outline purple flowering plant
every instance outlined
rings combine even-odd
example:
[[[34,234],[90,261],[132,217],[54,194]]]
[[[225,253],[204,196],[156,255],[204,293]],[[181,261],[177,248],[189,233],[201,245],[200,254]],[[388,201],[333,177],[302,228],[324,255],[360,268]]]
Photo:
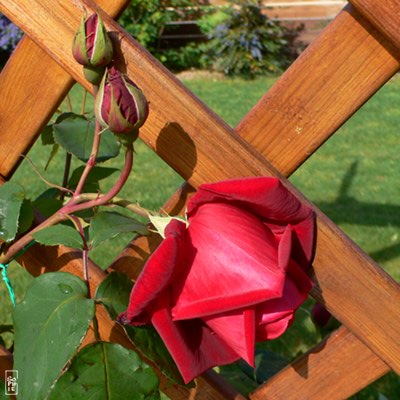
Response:
[[[0,49],[10,53],[14,50],[22,36],[22,31],[4,15],[0,13]]]

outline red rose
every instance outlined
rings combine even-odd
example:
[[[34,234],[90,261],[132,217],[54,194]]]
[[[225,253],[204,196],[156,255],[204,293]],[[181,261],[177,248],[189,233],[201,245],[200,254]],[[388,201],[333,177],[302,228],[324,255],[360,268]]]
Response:
[[[189,225],[173,219],[167,227],[164,240],[147,262],[132,291],[128,308],[120,317],[121,323],[136,325],[152,323],[166,344],[184,379],[188,382],[209,368],[218,365],[227,364],[242,358],[254,366],[254,342],[272,339],[281,335],[293,321],[295,311],[305,300],[311,287],[311,282],[306,273],[313,256],[315,232],[315,217],[313,211],[301,204],[276,178],[256,177],[202,185],[195,196],[189,201],[187,214]]]

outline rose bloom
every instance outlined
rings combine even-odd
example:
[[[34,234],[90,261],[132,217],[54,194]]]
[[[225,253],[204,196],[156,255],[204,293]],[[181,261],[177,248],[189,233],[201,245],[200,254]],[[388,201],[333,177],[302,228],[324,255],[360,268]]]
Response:
[[[292,324],[295,310],[304,302],[312,285],[305,271],[309,268],[313,256],[315,237],[315,214],[284,187],[278,179],[265,177],[254,177],[202,185],[189,202],[187,212],[188,226],[183,222],[174,219],[166,227],[164,240],[149,259],[132,290],[127,310],[119,318],[121,323],[134,325],[153,324],[168,348],[186,383],[211,367],[230,363],[242,358],[254,367],[255,342],[277,338]]]

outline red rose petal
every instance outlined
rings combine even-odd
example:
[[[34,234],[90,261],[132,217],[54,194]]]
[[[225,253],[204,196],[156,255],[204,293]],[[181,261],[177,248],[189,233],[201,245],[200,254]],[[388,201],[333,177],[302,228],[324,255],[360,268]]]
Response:
[[[257,306],[256,310],[258,319],[259,319],[257,331],[257,341],[268,340],[275,338],[284,332],[286,328],[293,318],[294,311],[306,300],[309,291],[301,292],[294,282],[288,278],[285,282],[283,294],[281,298],[267,301]]]
[[[174,322],[171,317],[170,310],[166,307],[161,307],[152,314],[152,323],[162,338],[175,362],[186,384],[208,369],[218,365],[223,365],[231,363],[239,359],[239,356],[217,335],[208,328],[200,319],[196,319]],[[158,304],[167,303],[171,300],[159,298]]]
[[[255,312],[252,308],[245,310],[241,310],[203,319],[207,325],[231,347],[238,355],[252,366],[254,367],[255,326]]]
[[[125,323],[145,323],[148,319],[147,315],[150,310],[146,310],[170,283],[171,278],[176,270],[180,267],[180,254],[185,250],[184,239],[186,228],[184,223],[173,219],[166,229],[166,237],[149,259],[133,288],[130,297],[130,301],[127,309],[120,318]],[[139,315],[144,312],[143,316]]]
[[[195,212],[197,208],[206,203],[213,202],[228,202],[257,215],[260,219],[265,221],[274,234],[281,234],[289,223],[292,225],[292,229],[298,237],[300,244],[297,248],[301,259],[299,262],[307,264],[302,268],[307,268],[312,260],[314,248],[315,214],[309,207],[305,206],[283,185],[279,179],[271,177],[249,177],[251,178],[233,179],[215,183],[201,185],[195,196],[189,201],[188,208],[188,216]]]
[[[207,316],[240,308],[258,303],[270,298],[279,297],[282,293],[285,276],[285,270],[279,267],[278,258],[277,243],[271,232],[251,214],[230,205],[223,204],[207,204],[200,207],[190,224],[188,230],[192,246],[191,253],[193,259],[187,261],[191,266],[186,276],[182,276],[182,282],[173,285],[173,291],[176,304],[172,311],[174,319],[186,319]]]

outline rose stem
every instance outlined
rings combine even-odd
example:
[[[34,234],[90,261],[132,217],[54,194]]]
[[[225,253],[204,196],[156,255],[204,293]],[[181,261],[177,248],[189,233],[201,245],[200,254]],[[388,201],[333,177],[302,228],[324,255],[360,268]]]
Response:
[[[100,124],[96,121],[96,125],[94,134],[94,138],[91,153],[89,159],[81,176],[77,186],[75,190],[73,198],[80,195],[82,191],[87,178],[91,170],[95,165],[98,152],[100,144],[101,134],[101,128]]]
[[[82,174],[75,190],[73,198],[79,195],[82,191],[87,178],[92,168],[95,166],[100,144],[101,134],[101,127],[100,123],[96,120],[94,136],[91,152],[89,159]],[[98,90],[98,86],[94,86],[94,98],[97,94]],[[82,106],[83,109],[83,103]]]
[[[71,215],[69,217],[75,226],[77,230],[81,237],[83,244],[82,253],[83,269],[83,273],[84,281],[86,282],[88,293],[88,298],[91,298],[89,279],[89,270],[88,266],[89,262],[89,247],[86,238],[84,230],[81,222],[79,218],[75,216]]]
[[[55,213],[46,220],[40,224],[9,247],[7,253],[0,256],[0,263],[4,264],[25,247],[34,240],[32,235],[42,229],[49,227],[67,219],[72,213],[86,209],[103,205],[108,203],[113,197],[117,195],[127,181],[133,165],[133,145],[129,145],[126,149],[124,166],[120,176],[109,192],[102,196],[98,196],[98,198],[81,204],[79,197],[73,197],[70,202]]]
[[[68,204],[61,209],[64,213],[70,214],[85,209],[107,204],[110,201],[117,195],[127,181],[133,165],[133,161],[134,155],[133,146],[134,145],[130,144],[126,146],[125,158],[125,162],[124,167],[118,179],[115,184],[110,190],[109,192],[102,196],[95,198],[84,203],[81,203],[80,196],[74,196]],[[84,194],[81,198],[85,199]]]
[[[148,210],[142,207],[136,203],[130,201],[116,196],[110,200],[107,204],[110,205],[116,205],[124,208],[142,217],[148,218],[149,214],[151,215],[153,213]],[[78,198],[80,203],[97,199],[100,196],[96,193],[82,193]]]

